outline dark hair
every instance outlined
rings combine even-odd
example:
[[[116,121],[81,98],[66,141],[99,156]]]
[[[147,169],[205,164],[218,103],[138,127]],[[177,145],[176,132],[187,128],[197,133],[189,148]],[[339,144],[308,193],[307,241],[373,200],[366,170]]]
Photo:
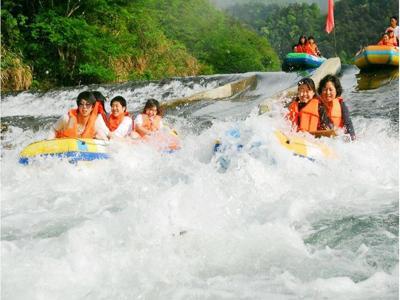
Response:
[[[107,101],[106,97],[100,92],[98,91],[92,91],[93,94],[97,101],[99,101],[103,103]]]
[[[152,98],[147,100],[145,106],[143,110],[143,113],[145,113],[147,109],[154,107],[158,108],[157,109],[157,115],[162,115],[162,111],[159,103],[160,102],[155,99]]]
[[[314,79],[312,79],[308,77],[301,79],[297,84],[297,86],[303,85],[303,84],[308,86],[309,90],[310,88],[316,95],[316,89],[315,84],[313,80]]]
[[[397,23],[398,21],[398,20],[397,16],[393,16],[389,19],[395,19],[396,21]]]
[[[338,77],[330,74],[328,76],[327,74],[324,78],[323,77],[319,83],[318,89],[318,93],[321,94],[323,89],[327,83],[328,82],[332,82],[335,87],[336,91],[336,95],[337,97],[341,96],[343,90],[339,79]]]
[[[305,40],[305,44],[307,41],[307,37],[305,35],[301,35],[299,39],[298,45],[299,44],[301,44],[302,46],[301,39],[304,38]]]
[[[113,102],[118,102],[122,105],[121,106],[126,108],[127,107],[127,103],[125,99],[126,98],[124,98],[121,96],[117,96],[115,97],[111,100],[110,104],[112,107]]]
[[[93,94],[94,93],[87,91],[83,91],[85,92],[81,92],[77,97],[77,100],[76,100],[78,107],[81,101],[81,100],[85,100],[91,104],[95,104],[96,103],[96,99]]]
[[[309,36],[308,39],[309,41],[311,39],[315,41],[315,38],[313,36]]]

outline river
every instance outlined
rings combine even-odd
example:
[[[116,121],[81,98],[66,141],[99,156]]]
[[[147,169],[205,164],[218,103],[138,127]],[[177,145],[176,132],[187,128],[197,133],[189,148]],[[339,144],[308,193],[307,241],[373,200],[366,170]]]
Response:
[[[1,108],[2,122],[8,128],[2,133],[1,152],[1,299],[300,299],[398,299],[399,144],[399,90],[398,73],[379,72],[372,75],[362,75],[354,66],[343,66],[341,77],[345,100],[350,110],[357,137],[351,144],[340,139],[324,140],[338,155],[337,159],[316,162],[282,153],[272,161],[242,153],[233,166],[223,172],[218,171],[212,152],[214,141],[230,128],[235,127],[253,137],[260,136],[271,128],[287,128],[280,106],[260,117],[256,107],[265,98],[296,83],[300,75],[280,72],[272,73],[257,73],[257,87],[224,101],[207,100],[181,106],[167,111],[165,121],[177,130],[182,140],[183,149],[173,154],[159,153],[144,146],[113,146],[113,158],[88,165],[77,166],[61,161],[47,160],[28,166],[18,165],[18,154],[27,144],[45,138],[50,127],[57,118],[75,105],[75,96],[88,87],[65,88],[44,93],[22,93],[2,96]],[[252,73],[189,78],[118,85],[90,86],[109,96],[123,95],[128,101],[128,110],[136,113],[141,110],[147,98],[153,97],[164,102],[216,87],[231,81],[246,77]]]

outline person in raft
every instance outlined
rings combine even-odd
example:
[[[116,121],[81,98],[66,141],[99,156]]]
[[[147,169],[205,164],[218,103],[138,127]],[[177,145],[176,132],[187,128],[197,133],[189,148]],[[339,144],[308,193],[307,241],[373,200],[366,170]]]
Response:
[[[77,97],[77,109],[72,109],[66,114],[60,117],[58,121],[53,126],[48,138],[50,139],[55,138],[72,138],[107,139],[107,127],[99,111],[99,106],[92,92],[86,91],[80,93]]]
[[[298,44],[295,46],[294,51],[294,52],[299,53],[307,53],[311,51],[307,45],[307,37],[305,35],[301,35],[303,36],[300,36]]]
[[[389,34],[387,33],[383,33],[381,38],[379,42],[378,41],[377,45],[381,45],[388,46],[392,44],[389,41]]]
[[[394,30],[389,29],[387,32],[389,36],[389,44],[395,47],[399,46],[398,45],[398,39],[397,41],[396,37],[394,33]]]
[[[107,100],[107,99],[101,92],[97,91],[94,91],[92,92],[96,100],[99,104],[99,114],[101,114],[105,123],[107,123],[107,112],[105,108],[105,103]]]
[[[127,111],[127,103],[125,99],[121,96],[117,96],[112,99],[110,103],[111,109],[111,113],[107,115],[107,126],[109,130],[107,135],[110,139],[115,138],[123,138],[131,135],[132,127],[132,119]]]
[[[328,116],[325,108],[320,101],[317,96],[315,85],[314,81],[310,78],[303,78],[298,83],[298,90],[296,98],[288,105],[289,112],[287,118],[291,121],[293,126],[299,131],[306,131],[311,133],[320,130],[332,129],[333,125]]]
[[[392,16],[390,19],[390,26],[384,31],[387,32],[391,30],[394,32],[394,35],[397,41],[397,45],[399,45],[399,35],[398,18],[396,16]]]
[[[131,137],[135,138],[138,137],[137,134],[142,138],[151,135],[155,132],[159,130],[163,127],[162,120],[162,113],[159,102],[154,99],[149,99],[146,103],[142,113],[137,116],[134,121],[134,132]]]
[[[308,45],[310,52],[311,50],[312,55],[320,57],[321,55],[321,54],[318,48],[316,42],[315,44],[315,40],[313,36],[309,36],[308,39],[307,45]]]
[[[355,140],[356,137],[353,125],[351,120],[349,111],[341,96],[342,92],[342,86],[337,76],[331,75],[326,75],[320,82],[318,88],[318,93],[320,94],[321,100],[327,111],[328,116],[335,128],[344,128],[346,134],[349,134],[352,140]]]

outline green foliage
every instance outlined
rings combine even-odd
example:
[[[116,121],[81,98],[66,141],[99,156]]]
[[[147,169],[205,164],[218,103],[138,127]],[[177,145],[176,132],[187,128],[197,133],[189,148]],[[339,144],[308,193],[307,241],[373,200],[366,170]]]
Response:
[[[64,1],[44,0],[5,0],[2,4],[2,42],[14,53],[21,53],[20,57],[31,67],[34,73],[33,83],[36,87],[42,84],[69,85],[80,83],[96,83],[134,79],[158,79],[166,77],[202,74],[275,70],[279,68],[278,57],[266,40],[258,36],[254,31],[244,28],[241,24],[212,7],[207,0],[132,0],[68,0]]]
[[[214,8],[203,0],[181,1],[180,0],[170,1],[162,0],[164,1],[155,1],[154,9],[157,10],[162,24],[166,31],[166,35],[170,38],[182,41],[193,55],[206,64],[211,65],[216,73],[231,73],[253,71],[258,71],[277,70],[279,67],[279,61],[275,53],[267,41],[259,38],[256,33],[249,29],[243,27],[240,23],[233,20]]]
[[[84,79],[83,82],[107,82],[112,81],[115,79],[115,75],[113,71],[101,65],[87,64],[81,64],[79,67],[79,73],[80,77]]]

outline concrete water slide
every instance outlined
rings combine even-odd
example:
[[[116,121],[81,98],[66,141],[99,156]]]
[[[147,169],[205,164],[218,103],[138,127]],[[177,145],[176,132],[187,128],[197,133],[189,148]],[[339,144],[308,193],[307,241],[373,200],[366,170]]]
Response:
[[[165,108],[173,108],[180,105],[192,102],[204,100],[224,100],[228,99],[234,95],[249,89],[256,87],[257,83],[256,75],[252,75],[252,76],[232,82],[211,90],[200,92],[187,97],[175,99],[167,103],[161,104]],[[340,58],[336,57],[328,59],[315,71],[311,77],[317,86],[322,78],[328,74],[333,74],[335,75],[340,72],[341,66]],[[294,86],[277,93],[263,100],[259,106],[260,115],[270,110],[270,106],[274,101],[278,101],[284,97],[291,97],[297,92],[297,86]]]
[[[222,100],[227,99],[232,96],[251,88],[256,88],[257,82],[256,75],[248,77],[235,81],[213,89],[197,93],[187,97],[175,99],[163,104],[163,108],[172,108],[184,104],[197,101],[206,100]]]

